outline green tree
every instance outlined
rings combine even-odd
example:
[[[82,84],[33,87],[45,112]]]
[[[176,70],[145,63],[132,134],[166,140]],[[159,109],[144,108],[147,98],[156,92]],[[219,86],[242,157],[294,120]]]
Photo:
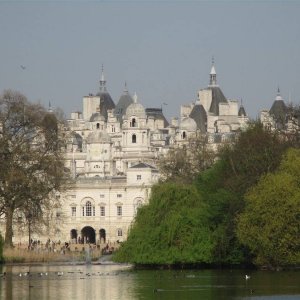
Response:
[[[170,149],[166,155],[160,157],[158,161],[158,166],[163,179],[163,180],[168,181],[184,182],[188,183],[192,183],[199,173],[211,167],[215,160],[216,154],[211,147],[207,142],[205,135],[200,134],[188,139],[187,144],[185,144],[180,146],[176,145],[175,147]]]
[[[228,264],[245,263],[250,260],[249,253],[245,247],[239,243],[236,234],[236,219],[239,214],[243,212],[245,204],[244,196],[248,189],[258,182],[261,176],[273,171],[279,166],[282,156],[284,152],[291,143],[276,132],[272,132],[265,130],[261,124],[257,122],[252,122],[246,130],[238,135],[235,142],[220,149],[218,162],[208,170],[200,174],[196,184],[203,198],[206,202],[209,208],[211,225],[213,230],[213,237],[216,246],[214,252],[214,262],[220,264]]]
[[[223,265],[231,265],[245,263],[246,259],[243,247],[237,242],[235,231],[235,222],[233,222],[233,217],[236,213],[239,201],[239,197],[235,193],[224,187],[224,173],[226,172],[225,168],[226,164],[220,159],[217,163],[208,170],[200,174],[195,184],[197,187],[202,198],[206,202],[209,219],[209,225],[211,230],[214,247],[212,251],[213,261],[214,264]]]
[[[121,247],[115,257],[116,260],[130,262],[138,264],[181,264],[208,263],[212,262],[211,251],[213,247],[211,237],[211,233],[207,221],[206,207],[194,186],[171,183],[163,183],[153,187],[152,195],[148,205],[141,207],[138,211],[135,222],[130,231],[128,239]]]
[[[290,149],[284,158],[277,172],[262,177],[258,184],[251,189],[246,196],[246,205],[245,210],[238,218],[237,234],[240,242],[247,246],[255,256],[255,263],[258,265],[266,265],[272,268],[289,265],[295,265],[300,263],[300,164],[300,149]]]
[[[248,189],[250,187],[257,183],[261,176],[273,171],[279,166],[283,153],[291,146],[290,142],[277,132],[272,132],[265,129],[261,123],[253,121],[245,131],[240,133],[236,141],[233,145],[227,146],[222,149],[219,154],[220,158],[224,163],[224,187],[242,196]]]
[[[0,174],[0,213],[4,215],[6,223],[5,238],[5,246],[12,246],[13,226],[13,220],[15,215],[25,218],[31,217],[40,218],[44,210],[51,204],[54,193],[62,189],[68,177],[64,171],[64,146],[62,137],[60,136],[59,125],[54,115],[49,114],[44,108],[39,105],[29,103],[23,95],[17,92],[9,91],[5,91],[0,97],[0,159],[1,163]]]

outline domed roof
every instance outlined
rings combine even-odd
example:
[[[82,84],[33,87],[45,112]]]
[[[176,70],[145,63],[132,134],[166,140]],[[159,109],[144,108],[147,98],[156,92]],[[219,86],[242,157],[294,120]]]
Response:
[[[241,105],[238,112],[238,116],[247,116],[246,113],[245,109],[243,105]]]
[[[180,127],[181,130],[192,131],[196,131],[197,129],[197,125],[195,121],[191,118],[189,117],[184,118],[181,122]]]
[[[281,96],[279,88],[278,87],[277,95],[273,104],[269,112],[270,114],[270,115],[274,116],[276,121],[279,121],[283,123],[286,117],[287,109],[287,107],[282,97]]]
[[[98,95],[103,102],[103,106],[104,105],[106,110],[109,110],[115,108],[115,104],[112,99],[110,95],[107,91],[99,91],[101,92],[97,93],[97,97]]]
[[[77,134],[79,133],[73,132],[71,133],[72,139],[72,144],[74,145],[78,145],[80,148],[82,145],[82,139],[81,135]]]
[[[87,142],[88,144],[103,143],[110,143],[111,139],[109,135],[107,133],[100,131],[97,131],[90,133],[88,137],[87,138]]]
[[[134,98],[134,103],[131,104],[127,107],[126,112],[126,116],[129,117],[133,115],[141,118],[145,118],[146,116],[145,108],[144,108],[142,104],[138,103],[137,102],[137,96],[135,93]]]
[[[114,111],[116,116],[120,119],[122,119],[122,116],[125,114],[128,107],[129,106],[134,102],[127,89],[126,84],[125,87],[123,94],[121,95],[117,104]]]
[[[105,120],[107,120],[107,115],[108,115],[107,111],[115,108],[115,104],[110,95],[107,91],[106,86],[106,81],[104,77],[103,64],[102,67],[102,73],[100,81],[100,92],[96,95],[100,97],[100,110],[101,114],[105,117]]]
[[[103,121],[105,122],[105,117],[98,112],[93,114],[92,115],[90,118],[90,122],[94,122]]]
[[[190,114],[190,118],[191,118],[196,122],[198,129],[200,129],[201,132],[206,132],[207,130],[207,115],[203,105],[197,103],[193,108]]]

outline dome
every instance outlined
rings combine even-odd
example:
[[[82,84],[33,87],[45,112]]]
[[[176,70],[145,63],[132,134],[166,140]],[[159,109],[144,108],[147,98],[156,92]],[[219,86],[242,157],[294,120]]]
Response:
[[[100,131],[97,131],[90,133],[88,137],[87,138],[87,142],[88,144],[101,143],[110,143],[111,139],[110,136],[106,133]]]
[[[142,118],[145,118],[146,116],[145,108],[144,108],[142,104],[138,103],[137,102],[137,97],[135,93],[134,98],[134,103],[131,104],[127,107],[126,114],[127,117],[134,116]]]
[[[115,107],[114,101],[112,99],[109,93],[105,91],[101,91],[95,95],[98,96],[99,96],[101,100],[102,102],[103,100],[103,106],[104,106],[106,110],[114,109]]]
[[[105,117],[98,112],[93,114],[92,115],[90,118],[90,122],[95,122],[104,121],[105,123]]]
[[[79,134],[75,132],[71,132],[71,137],[70,141],[73,145],[77,145],[80,149],[82,146],[82,138],[80,134],[79,136]]]
[[[201,132],[206,132],[207,130],[207,115],[203,105],[199,104],[196,104],[193,108],[189,116],[191,118],[196,122],[198,130],[199,128]]]
[[[124,114],[125,114],[128,107],[129,106],[133,103],[133,99],[132,98],[128,92],[129,91],[125,90],[124,91],[119,100],[116,106],[114,111],[116,116],[120,118],[121,119]]]
[[[191,118],[189,117],[184,118],[181,122],[180,127],[181,130],[192,131],[196,131],[197,129],[197,125],[195,121]]]

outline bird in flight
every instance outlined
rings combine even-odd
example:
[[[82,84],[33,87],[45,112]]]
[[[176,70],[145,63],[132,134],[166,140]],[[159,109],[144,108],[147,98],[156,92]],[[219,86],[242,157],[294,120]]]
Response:
[[[23,65],[20,65],[21,69],[24,70],[27,68]]]

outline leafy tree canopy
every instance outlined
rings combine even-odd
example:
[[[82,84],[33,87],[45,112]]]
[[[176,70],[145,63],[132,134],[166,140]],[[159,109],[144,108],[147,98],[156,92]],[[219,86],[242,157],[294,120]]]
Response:
[[[246,196],[246,205],[245,210],[238,218],[237,234],[240,241],[250,248],[255,257],[256,264],[261,265],[266,265],[270,267],[275,267],[296,264],[300,264],[300,226],[300,161],[300,149],[289,149],[280,166],[278,171],[273,174],[268,174],[262,178],[257,185],[252,188]]]
[[[140,264],[179,264],[202,263],[209,263],[212,261],[211,252],[213,245],[208,225],[208,218],[205,204],[202,200],[195,186],[170,183],[165,183],[153,187],[152,194],[149,205],[139,208],[134,225],[131,229],[128,239],[122,246],[114,258],[119,261],[125,261]]]

